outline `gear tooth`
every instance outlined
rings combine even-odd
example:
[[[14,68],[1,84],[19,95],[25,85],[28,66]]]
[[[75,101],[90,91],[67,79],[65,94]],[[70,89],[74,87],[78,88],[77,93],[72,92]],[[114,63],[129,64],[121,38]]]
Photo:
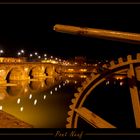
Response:
[[[75,103],[76,99],[75,98],[70,101],[73,103]]]
[[[81,92],[83,88],[82,87],[78,87],[77,91],[78,89],[78,92]]]
[[[90,79],[92,78],[91,74],[85,79],[91,80]],[[86,80],[86,81],[87,81],[88,80]]]
[[[68,114],[69,116],[72,115],[72,111],[68,111]]]
[[[90,75],[88,78],[91,82],[91,79],[94,78]]]
[[[127,58],[128,62],[130,60],[132,60],[132,55],[128,55]]]
[[[87,83],[85,80],[82,84],[82,86],[85,86]]]
[[[140,59],[140,53],[137,53],[137,59]]]
[[[97,69],[95,67],[93,70],[93,73],[97,73]]]
[[[90,81],[89,77],[88,79],[87,77],[86,82],[89,83]]]
[[[67,123],[66,128],[71,128],[71,126],[72,125],[68,124]]]
[[[74,96],[74,97],[78,97],[79,93],[75,93]]]
[[[71,122],[71,117],[68,117],[67,120],[67,122]]]
[[[91,73],[91,76],[94,77],[96,75],[93,73]]]
[[[89,78],[86,78],[85,82],[86,80],[87,84],[89,82]]]
[[[103,64],[102,68],[103,67],[104,68],[108,68],[107,64]]]
[[[69,108],[72,109],[73,109],[73,105],[70,105]]]
[[[115,64],[114,60],[113,62],[112,60],[110,63],[111,66],[114,66]]]
[[[121,56],[119,59],[118,57],[118,62],[121,63],[123,63],[123,58]]]

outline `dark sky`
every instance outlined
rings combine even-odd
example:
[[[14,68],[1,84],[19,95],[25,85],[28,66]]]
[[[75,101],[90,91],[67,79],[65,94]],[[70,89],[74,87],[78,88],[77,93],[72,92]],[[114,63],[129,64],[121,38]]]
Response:
[[[86,27],[108,29],[122,31],[135,32],[140,33],[140,5],[123,5],[125,4],[119,5],[115,4],[113,5],[101,4],[103,5],[91,4],[62,4],[33,4],[22,4],[18,5],[18,4],[5,5],[1,4],[0,7],[0,49],[2,48],[6,53],[6,55],[13,56],[17,54],[18,50],[24,49],[28,52],[32,52],[37,51],[41,53],[47,53],[52,55],[66,58],[70,58],[76,56],[86,56],[87,58],[98,59],[110,59],[122,56],[129,54],[135,54],[136,52],[140,52],[140,45],[119,42],[115,41],[111,41],[100,39],[92,38],[77,36],[66,34],[58,33],[52,30],[55,24],[65,24],[77,26],[82,26]]]

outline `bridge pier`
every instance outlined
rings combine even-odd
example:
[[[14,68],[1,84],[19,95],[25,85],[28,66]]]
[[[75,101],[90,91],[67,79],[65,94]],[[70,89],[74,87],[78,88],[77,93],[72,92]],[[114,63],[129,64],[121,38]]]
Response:
[[[5,67],[0,67],[0,85],[5,85],[7,82],[6,77],[5,79],[7,71]]]
[[[35,79],[45,79],[46,77],[45,70],[44,66],[40,66],[38,67],[34,67],[30,70],[29,75],[31,80],[32,78]]]
[[[58,66],[51,65],[49,66],[48,66],[46,71],[49,77],[53,77],[51,76],[56,77],[58,74],[56,69],[59,69],[57,68]]]

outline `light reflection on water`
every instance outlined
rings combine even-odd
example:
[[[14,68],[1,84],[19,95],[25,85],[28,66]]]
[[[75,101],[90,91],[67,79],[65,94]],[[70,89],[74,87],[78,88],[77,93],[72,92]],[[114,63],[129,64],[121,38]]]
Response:
[[[13,115],[18,118],[38,128],[64,128],[66,124],[67,113],[68,111],[69,105],[73,96],[73,95],[76,91],[79,82],[83,81],[83,79],[74,77],[72,77],[72,79],[63,78],[57,77],[59,78],[48,78],[44,80],[18,81],[11,81],[9,82],[17,85],[15,86],[0,87],[0,110],[2,110]]]

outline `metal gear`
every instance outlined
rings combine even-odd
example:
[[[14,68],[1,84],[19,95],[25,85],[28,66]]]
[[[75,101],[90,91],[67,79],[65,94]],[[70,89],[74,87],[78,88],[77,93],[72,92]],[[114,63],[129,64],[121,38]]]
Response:
[[[81,87],[78,88],[78,93],[76,93],[74,94],[74,98],[70,101],[72,101],[72,104],[69,106],[70,110],[68,113],[66,128],[77,128],[78,123],[78,119],[79,117],[83,119],[89,124],[95,128],[115,128],[117,127],[113,125],[94,113],[87,108],[83,106],[84,103],[86,99],[96,87],[106,80],[110,75],[117,74],[126,74],[127,78],[129,78],[130,82],[129,88],[131,96],[131,98],[133,109],[134,116],[135,120],[136,128],[140,128],[140,101],[138,88],[136,82],[136,81],[140,81],[140,53],[138,53],[135,58],[131,58],[133,57],[130,55],[128,55],[126,60],[122,58],[119,58],[116,64],[116,61],[111,61],[109,66],[105,65],[102,66],[106,69],[99,74],[99,73],[96,74],[92,73],[90,78],[88,78],[83,82]]]

